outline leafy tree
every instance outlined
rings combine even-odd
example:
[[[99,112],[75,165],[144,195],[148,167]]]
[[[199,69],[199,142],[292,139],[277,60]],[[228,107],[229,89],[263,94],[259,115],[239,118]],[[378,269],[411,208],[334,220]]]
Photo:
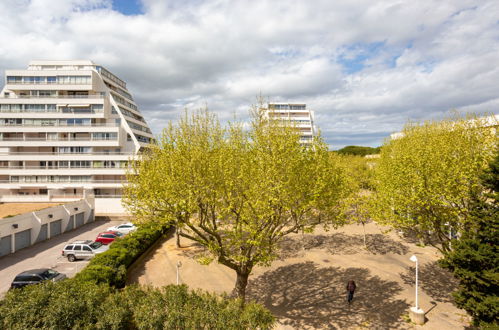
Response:
[[[374,168],[377,160],[371,159],[366,158],[361,156],[345,155],[340,155],[338,159],[344,167],[348,174],[351,179],[351,183],[354,185],[353,190],[372,190],[374,182]]]
[[[336,151],[339,154],[347,155],[362,156],[370,155],[375,154],[379,154],[381,149],[381,147],[371,148],[373,147],[357,146],[347,146],[343,148]]]
[[[499,318],[499,190],[499,152],[494,161],[490,164],[490,168],[482,177],[486,193],[487,200],[477,198],[473,200],[471,216],[476,224],[472,230],[464,232],[461,238],[453,243],[453,250],[446,255],[442,262],[443,266],[451,269],[460,282],[459,289],[454,295],[456,305],[466,310],[473,318],[474,324],[485,327],[490,326],[498,326]]]
[[[375,193],[373,201],[372,215],[378,222],[388,224],[403,230],[410,230],[444,252],[450,249],[449,225],[455,232],[464,232],[470,228],[474,219],[470,217],[472,197],[480,195],[481,187],[479,175],[492,158],[497,144],[497,138],[485,119],[469,116],[465,118],[456,118],[435,122],[426,122],[421,125],[410,123],[406,125],[400,138],[387,141],[382,148],[381,156],[375,168]]]
[[[269,265],[277,256],[278,243],[285,235],[300,231],[311,231],[318,224],[337,226],[343,223],[343,198],[350,192],[346,176],[336,157],[330,157],[326,145],[319,139],[313,141],[309,147],[300,146],[298,133],[283,123],[265,120],[258,111],[254,109],[254,118],[250,130],[235,122],[222,128],[215,116],[206,111],[184,116],[176,126],[171,124],[164,131],[159,145],[137,163],[128,177],[129,183],[125,190],[125,202],[132,214],[143,221],[174,221],[182,230],[180,235],[197,242],[206,248],[210,253],[200,260],[207,263],[214,259],[235,271],[237,275],[234,291],[244,304],[247,279],[255,265]]]

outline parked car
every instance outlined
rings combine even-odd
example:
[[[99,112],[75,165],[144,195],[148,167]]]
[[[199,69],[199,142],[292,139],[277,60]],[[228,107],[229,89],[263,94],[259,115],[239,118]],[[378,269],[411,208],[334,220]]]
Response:
[[[117,231],[121,233],[126,234],[130,233],[132,231],[136,230],[137,228],[134,224],[130,223],[125,223],[116,226],[110,227],[106,230],[109,231]]]
[[[124,235],[118,232],[112,231],[110,232],[105,232],[99,233],[96,239],[95,238],[95,242],[99,242],[105,245],[112,243],[117,238],[121,236],[123,236]]]
[[[45,268],[41,268],[43,269],[38,269],[28,270],[21,273],[16,276],[11,284],[11,289],[16,288],[21,288],[27,285],[36,284],[42,283],[41,282],[50,280],[55,282],[66,278],[66,275],[58,272],[51,269]]]
[[[87,259],[91,258],[97,254],[107,251],[110,247],[99,242],[94,242],[90,240],[86,240],[84,241],[76,241],[65,246],[62,252],[62,256],[68,257],[68,261],[72,262],[78,259]]]

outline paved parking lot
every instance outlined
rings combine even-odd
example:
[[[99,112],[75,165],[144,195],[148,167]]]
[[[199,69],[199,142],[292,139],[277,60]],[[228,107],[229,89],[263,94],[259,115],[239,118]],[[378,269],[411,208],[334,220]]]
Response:
[[[61,252],[64,246],[71,241],[86,239],[94,240],[99,233],[112,226],[122,223],[122,221],[95,221],[95,222],[85,225],[74,230],[63,234],[46,241],[42,242],[21,250],[15,253],[0,258],[0,296],[2,296],[9,288],[12,281],[17,274],[26,270],[40,268],[51,268],[57,271],[65,274],[69,277],[73,277],[78,272],[85,267],[88,261],[80,260],[70,263],[66,258],[62,257]]]

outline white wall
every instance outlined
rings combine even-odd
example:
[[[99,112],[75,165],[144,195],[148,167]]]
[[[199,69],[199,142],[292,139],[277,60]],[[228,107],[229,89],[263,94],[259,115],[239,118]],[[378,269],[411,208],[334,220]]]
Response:
[[[115,215],[124,216],[128,215],[127,210],[123,207],[121,203],[122,199],[120,198],[95,198],[95,215]]]

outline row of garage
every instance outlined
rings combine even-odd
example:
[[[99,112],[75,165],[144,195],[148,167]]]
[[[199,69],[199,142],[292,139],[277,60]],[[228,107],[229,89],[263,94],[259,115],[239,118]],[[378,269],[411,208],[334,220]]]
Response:
[[[0,257],[17,251],[24,248],[59,235],[65,232],[70,231],[85,224],[85,212],[80,212],[70,216],[64,229],[63,226],[63,219],[56,220],[43,224],[39,228],[38,235],[34,232],[35,228],[31,228],[0,237]],[[93,216],[91,213],[87,220],[93,221]],[[33,232],[36,237],[33,239]]]

